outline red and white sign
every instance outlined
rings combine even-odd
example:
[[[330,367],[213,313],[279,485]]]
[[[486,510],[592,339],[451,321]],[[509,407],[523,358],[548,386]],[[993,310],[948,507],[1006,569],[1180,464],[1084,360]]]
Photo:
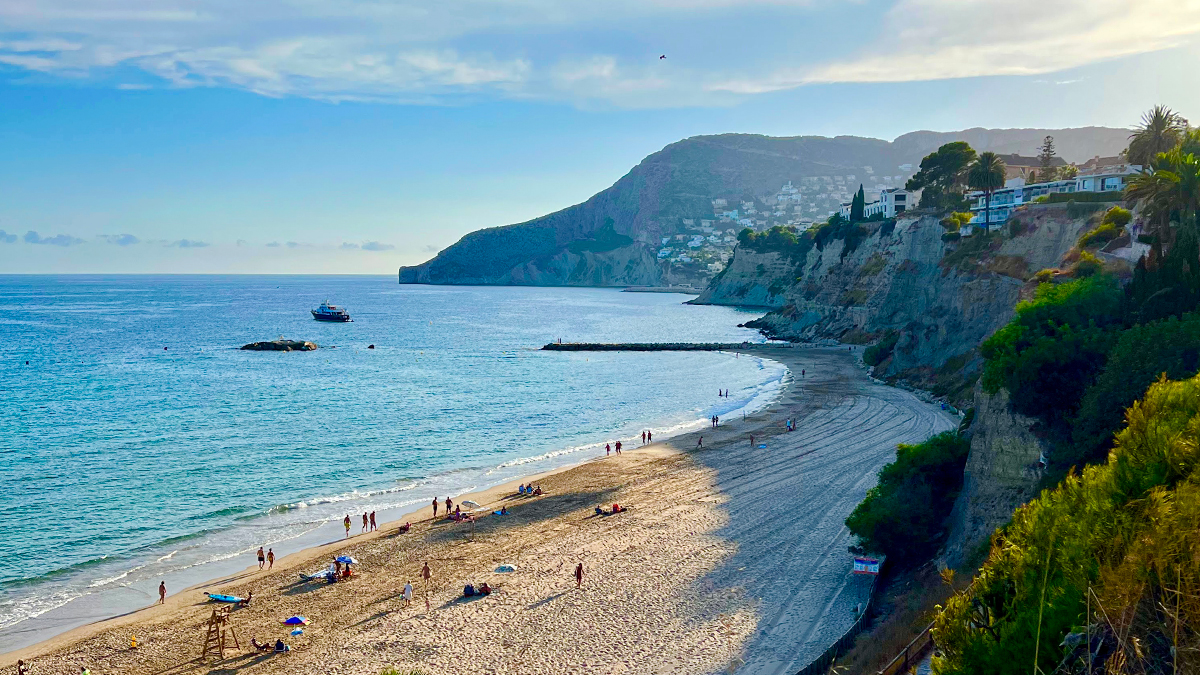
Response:
[[[875,559],[863,557],[855,557],[853,563],[853,574],[860,574],[878,575],[880,568],[880,562]]]

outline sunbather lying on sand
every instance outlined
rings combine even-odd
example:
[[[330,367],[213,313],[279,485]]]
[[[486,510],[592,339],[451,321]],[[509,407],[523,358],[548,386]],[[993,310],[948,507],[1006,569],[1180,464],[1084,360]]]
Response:
[[[273,649],[272,645],[268,644],[259,643],[255,638],[252,638],[251,643],[255,650],[260,651],[270,651]]]
[[[404,525],[400,526],[398,532],[401,534],[405,534],[409,532],[411,527],[411,523],[407,521]]]

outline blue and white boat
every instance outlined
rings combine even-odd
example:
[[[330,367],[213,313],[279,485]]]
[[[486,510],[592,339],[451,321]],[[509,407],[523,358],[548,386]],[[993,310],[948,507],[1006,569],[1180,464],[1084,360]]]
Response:
[[[344,322],[350,322],[352,320],[346,309],[332,304],[327,301],[323,303],[316,309],[310,311],[316,321]]]

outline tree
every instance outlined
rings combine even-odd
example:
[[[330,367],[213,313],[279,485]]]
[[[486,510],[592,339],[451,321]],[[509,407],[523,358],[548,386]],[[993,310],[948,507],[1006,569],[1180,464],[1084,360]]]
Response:
[[[852,200],[850,212],[850,222],[859,222],[863,220],[865,216],[865,193],[862,184],[860,184],[860,189],[855,195]]]
[[[975,151],[966,142],[959,141],[945,144],[936,151],[923,158],[918,172],[906,182],[905,190],[924,190],[920,203],[920,207],[939,208],[952,208],[961,205],[961,194],[965,185],[965,176],[967,168],[976,157]]]
[[[1167,152],[1179,144],[1187,127],[1186,120],[1165,106],[1159,104],[1143,115],[1141,123],[1130,136],[1130,142],[1127,154],[1129,161],[1134,164],[1145,165],[1150,164],[1159,153]]]
[[[1037,177],[1039,182],[1049,182],[1055,180],[1057,171],[1053,164],[1055,157],[1055,148],[1053,136],[1047,135],[1044,139],[1039,149],[1039,168],[1037,172]]]
[[[1148,169],[1132,178],[1124,193],[1126,201],[1140,202],[1148,220],[1156,229],[1161,241],[1166,242],[1170,239],[1170,221],[1175,220],[1182,222],[1195,215],[1200,207],[1200,161],[1195,154],[1185,154],[1179,146],[1168,151],[1160,153],[1151,160]]]
[[[1005,181],[1006,169],[1004,162],[993,152],[988,151],[980,154],[968,170],[967,179],[968,184],[971,188],[983,191],[985,196],[985,228],[990,230],[990,202],[992,193],[1003,186]]]

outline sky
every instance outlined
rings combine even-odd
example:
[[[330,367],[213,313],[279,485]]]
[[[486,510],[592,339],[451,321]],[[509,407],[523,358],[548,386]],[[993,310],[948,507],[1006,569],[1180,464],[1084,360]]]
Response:
[[[420,263],[471,230],[519,222],[578,203],[612,184],[646,156],[681,138],[710,133],[856,135],[890,139],[910,131],[1025,127],[1132,126],[1146,109],[1160,103],[1200,120],[1200,0],[438,0],[0,0],[0,273],[395,273],[399,266]]]

